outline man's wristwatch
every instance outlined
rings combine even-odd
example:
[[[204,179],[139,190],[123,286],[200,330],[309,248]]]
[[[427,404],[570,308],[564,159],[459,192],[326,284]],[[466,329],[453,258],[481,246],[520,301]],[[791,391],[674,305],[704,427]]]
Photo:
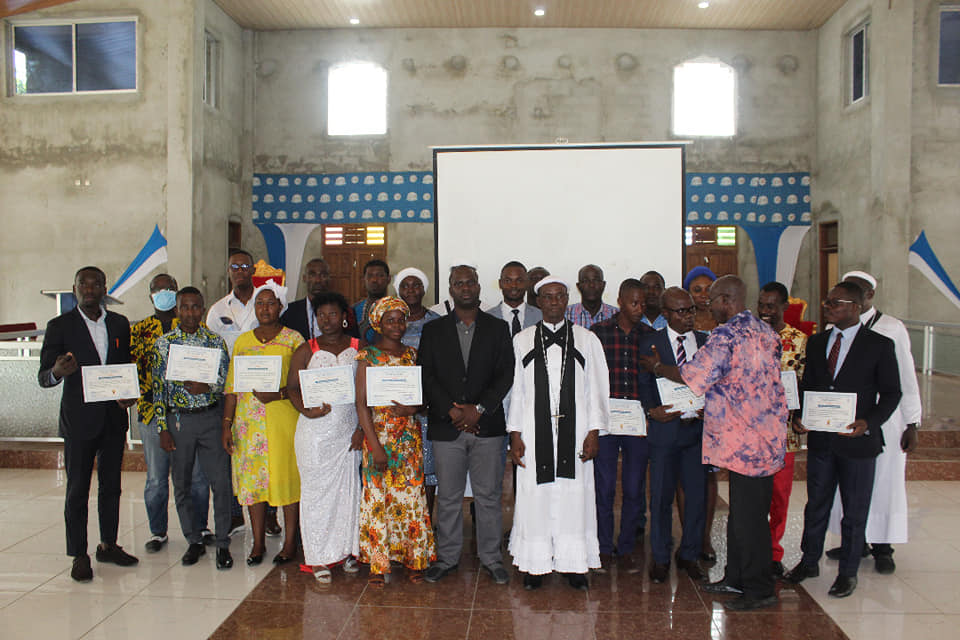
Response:
[[[486,412],[486,408],[481,404],[477,403],[475,406],[476,411],[481,415],[482,415]]]

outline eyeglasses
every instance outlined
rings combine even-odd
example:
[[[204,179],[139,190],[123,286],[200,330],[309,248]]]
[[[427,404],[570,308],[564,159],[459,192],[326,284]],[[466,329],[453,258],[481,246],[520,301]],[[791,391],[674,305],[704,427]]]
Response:
[[[845,299],[827,299],[821,304],[825,307],[831,308],[835,308],[840,306],[844,304],[858,304],[854,301]]]
[[[679,308],[675,308],[663,307],[663,310],[674,313],[678,315],[688,315],[694,313],[696,306],[688,306],[690,307]]]
[[[253,265],[245,263],[239,264],[230,264],[229,266],[230,270],[235,271],[245,270],[244,271],[251,269]]]
[[[728,294],[722,293],[715,296],[711,297],[707,300],[707,304],[708,306],[713,304],[713,302],[719,298],[727,298],[731,296]]]

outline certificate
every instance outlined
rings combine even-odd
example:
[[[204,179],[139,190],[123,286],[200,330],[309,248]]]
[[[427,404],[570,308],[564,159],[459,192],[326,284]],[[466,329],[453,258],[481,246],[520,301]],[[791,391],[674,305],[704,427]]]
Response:
[[[644,409],[639,401],[623,399],[609,398],[610,423],[607,429],[610,435],[646,436],[647,432],[647,423]]]
[[[366,384],[367,406],[393,406],[394,400],[402,405],[416,406],[422,404],[421,368],[417,366],[384,366],[380,367],[367,367],[366,372]]]
[[[133,364],[116,364],[114,365],[90,366],[81,366],[83,397],[85,403],[138,398],[140,393],[137,366]]]
[[[704,397],[695,395],[686,385],[662,378],[657,378],[657,385],[661,401],[663,405],[670,405],[674,411],[680,411],[688,415],[704,407]]]
[[[318,407],[324,404],[332,405],[346,405],[355,403],[355,371],[352,365],[327,367],[315,369],[303,369],[299,371],[300,388],[304,407],[309,408]]]
[[[235,356],[233,360],[233,392],[274,392],[279,391],[281,378],[282,356]]]
[[[857,395],[853,393],[821,392],[805,391],[801,421],[804,427],[809,430],[836,432],[847,432],[846,427],[855,421],[857,401]]]
[[[221,349],[172,344],[170,344],[165,379],[173,381],[191,381],[210,384],[218,382],[220,361],[222,353]]]
[[[781,380],[784,388],[786,401],[788,410],[795,410],[800,408],[798,385],[796,371],[792,370],[781,371]]]

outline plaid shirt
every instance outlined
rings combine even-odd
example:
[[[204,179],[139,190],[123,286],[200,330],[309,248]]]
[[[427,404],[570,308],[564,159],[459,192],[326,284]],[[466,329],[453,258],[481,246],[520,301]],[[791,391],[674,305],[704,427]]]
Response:
[[[614,317],[618,312],[618,308],[605,303],[601,302],[601,307],[595,316],[591,314],[581,303],[576,303],[567,307],[565,314],[566,319],[575,324],[590,329],[594,324],[608,320]]]
[[[610,395],[613,398],[635,400],[641,400],[639,379],[643,369],[639,365],[640,346],[643,336],[653,333],[653,329],[642,323],[635,324],[628,335],[618,324],[620,315],[618,311],[612,318],[595,324],[590,328],[598,337],[603,347],[608,367]]]

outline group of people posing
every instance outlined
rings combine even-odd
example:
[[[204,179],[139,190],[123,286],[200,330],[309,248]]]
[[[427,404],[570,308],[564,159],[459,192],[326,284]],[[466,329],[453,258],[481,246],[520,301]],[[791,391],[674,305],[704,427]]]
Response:
[[[287,304],[286,288],[272,281],[254,288],[251,254],[237,249],[228,258],[232,291],[207,309],[201,292],[161,273],[149,283],[155,314],[134,325],[102,306],[106,277],[96,266],[79,269],[73,284],[79,307],[48,323],[38,376],[42,387],[65,383],[60,419],[67,469],[66,528],[75,581],[93,578],[86,542],[87,501],[94,458],[98,461],[100,533],[96,560],[130,566],[138,561],[116,544],[121,465],[130,401],[83,403],[81,366],[137,362],[141,388],[137,411],[149,471],[145,496],[151,531],[148,553],[166,544],[167,475],[172,476],[177,513],[188,545],[182,564],[194,564],[215,543],[217,568],[231,568],[230,534],[239,504],[248,508],[253,539],[246,564],[262,563],[269,508],[283,509],[284,541],[274,563],[292,562],[302,542],[305,571],[328,584],[336,567],[351,573],[368,564],[370,584],[379,587],[399,564],[411,582],[436,582],[457,570],[462,551],[464,497],[470,491],[479,562],[496,584],[510,582],[502,548],[503,479],[507,457],[513,462],[515,506],[508,549],[527,589],[538,589],[546,575],[557,571],[574,589],[588,589],[590,571],[642,572],[649,492],[650,580],[667,581],[672,560],[695,581],[707,577],[701,563],[717,560],[710,541],[719,469],[729,472],[729,511],[725,576],[704,590],[739,596],[724,604],[734,611],[774,605],[774,579],[784,575],[782,539],[793,476],[793,459],[807,437],[807,491],[801,563],[784,576],[794,584],[816,574],[837,490],[841,547],[826,554],[840,560],[832,596],[852,594],[861,557],[871,541],[878,572],[893,572],[892,543],[907,541],[903,456],[914,447],[921,408],[904,325],[872,308],[876,279],[862,272],[849,273],[828,295],[823,307],[830,328],[810,338],[784,322],[789,292],[776,281],[762,286],[755,316],[747,309],[745,284],[697,266],[680,285],[669,287],[655,270],[620,283],[616,307],[603,303],[604,273],[596,264],[580,268],[576,285],[582,301],[569,306],[569,285],[546,270],[508,261],[498,277],[502,301],[481,311],[479,278],[473,265],[454,265],[449,272],[449,299],[430,310],[422,304],[429,279],[415,267],[402,270],[392,280],[397,296],[389,296],[390,267],[378,259],[363,266],[366,297],[352,306],[330,287],[330,267],[320,258],[305,265],[306,298]],[[780,371],[795,370],[802,391],[856,392],[856,420],[840,433],[811,432],[788,410]],[[371,367],[420,366],[423,405],[367,406],[366,376]],[[353,367],[356,402],[305,407],[300,386],[301,370]],[[214,383],[170,380],[165,374],[172,344],[220,350],[219,372]],[[278,391],[235,391],[236,356],[281,356],[283,373]],[[622,434],[611,428],[610,400],[634,401],[646,417],[645,435]],[[661,401],[660,377],[684,385],[705,401],[702,410],[682,410]],[[619,534],[614,535],[614,505],[620,461],[622,500]],[[673,503],[678,506],[683,535],[674,544]],[[214,532],[206,531],[209,493],[213,494]]]

